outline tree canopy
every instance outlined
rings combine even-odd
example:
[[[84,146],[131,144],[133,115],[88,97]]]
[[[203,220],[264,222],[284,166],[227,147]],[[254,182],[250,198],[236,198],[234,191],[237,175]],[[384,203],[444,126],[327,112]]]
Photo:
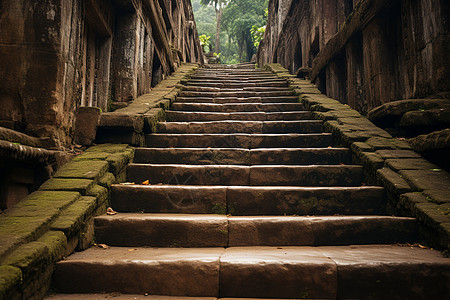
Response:
[[[193,0],[194,11],[199,33],[208,36],[215,35],[214,46],[224,40],[227,40],[224,46],[219,49],[222,54],[222,62],[229,63],[233,63],[249,61],[256,52],[256,48],[254,42],[256,41],[254,35],[261,34],[262,29],[258,32],[251,32],[252,28],[263,28],[266,23],[266,12],[268,5],[268,0]],[[223,14],[220,15],[221,19],[221,23],[216,27],[216,34],[210,23],[217,25],[216,20],[219,19],[218,8],[223,8]],[[209,19],[205,18],[205,12],[207,8],[215,10],[215,18],[209,10]],[[204,5],[210,5],[205,7]]]

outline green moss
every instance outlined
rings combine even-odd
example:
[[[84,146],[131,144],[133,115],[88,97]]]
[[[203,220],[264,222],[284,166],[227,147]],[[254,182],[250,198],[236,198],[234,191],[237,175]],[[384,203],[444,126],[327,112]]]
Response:
[[[86,196],[74,203],[62,212],[61,214],[51,226],[51,230],[59,230],[65,233],[69,237],[73,235],[82,228],[87,217],[88,216],[93,216],[97,205],[97,199],[94,197]]]
[[[93,161],[72,161],[63,166],[62,168],[57,171],[54,177],[57,178],[80,178],[97,180],[98,179],[105,174],[108,169],[108,163],[105,161]]]
[[[124,152],[129,146],[126,144],[113,144],[107,143],[105,144],[97,145],[89,148],[89,149],[86,150],[86,154],[92,152],[104,152],[112,154],[110,153]]]
[[[51,262],[55,262],[63,258],[63,257],[66,253],[67,245],[67,239],[64,233],[60,231],[50,231],[43,235],[37,242],[42,243],[49,249],[49,251]]]
[[[213,205],[212,212],[215,214],[225,215],[227,214],[227,210],[226,205],[225,205],[221,203],[217,203]]]
[[[92,189],[89,191],[88,192],[88,196],[92,196],[96,198],[97,200],[97,204],[100,205],[108,201],[108,198],[109,194],[107,189],[103,187],[98,185],[94,185]]]
[[[89,179],[85,179],[63,178],[52,178],[44,183],[40,188],[40,190],[44,190],[67,191],[76,191],[83,195],[86,195],[88,190],[91,189],[94,184],[94,181]]]
[[[4,266],[0,266],[0,299],[9,299],[9,295],[11,290],[12,290],[20,285],[22,281],[22,273],[20,269],[16,267],[3,265]]]
[[[106,158],[112,153],[107,152],[93,151],[91,152],[87,152],[81,155],[79,155],[72,160],[73,161],[92,160],[106,160]]]
[[[99,180],[98,184],[106,188],[109,188],[112,184],[116,182],[116,179],[114,175],[108,172]]]
[[[107,161],[109,164],[109,172],[114,173],[112,174],[117,174],[126,167],[126,166],[132,159],[134,155],[134,151],[132,150],[130,151],[112,154],[108,156]]]

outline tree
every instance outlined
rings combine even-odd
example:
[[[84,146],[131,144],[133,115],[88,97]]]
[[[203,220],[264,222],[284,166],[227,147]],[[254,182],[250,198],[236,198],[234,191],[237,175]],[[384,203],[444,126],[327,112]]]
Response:
[[[215,8],[216,14],[216,24],[215,45],[215,52],[218,53],[220,52],[220,37],[221,25],[223,12],[224,6],[225,8],[229,0],[201,0],[201,4],[206,6],[207,5],[213,6]]]
[[[253,41],[253,37],[251,31],[252,27],[255,26],[259,28],[266,24],[266,20],[265,11],[268,5],[267,0],[230,0],[223,13],[223,24],[231,38],[235,40],[238,44],[239,58],[240,62],[251,59],[252,56],[256,51]]]

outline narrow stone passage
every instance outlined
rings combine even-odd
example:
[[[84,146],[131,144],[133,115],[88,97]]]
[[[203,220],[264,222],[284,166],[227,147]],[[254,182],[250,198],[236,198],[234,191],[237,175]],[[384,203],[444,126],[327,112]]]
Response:
[[[448,292],[449,261],[435,251],[414,247],[401,247],[396,243],[414,243],[417,237],[416,219],[385,215],[386,199],[383,187],[365,185],[362,166],[352,164],[350,149],[335,147],[332,134],[324,132],[322,121],[314,120],[298,101],[298,96],[288,88],[287,82],[268,72],[255,69],[253,64],[240,67],[201,68],[185,83],[186,87],[166,114],[166,122],[159,123],[157,133],[146,135],[146,148],[137,148],[134,161],[127,169],[127,180],[138,184],[119,184],[112,187],[111,205],[119,214],[100,216],[95,219],[96,243],[110,245],[108,249],[92,248],[69,257],[57,264],[54,286],[59,293],[93,293],[110,292],[191,297],[325,299],[438,299]]]

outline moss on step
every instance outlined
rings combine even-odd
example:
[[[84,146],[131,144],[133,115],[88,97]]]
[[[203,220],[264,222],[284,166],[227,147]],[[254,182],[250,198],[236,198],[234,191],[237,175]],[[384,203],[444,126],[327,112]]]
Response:
[[[44,183],[39,189],[42,190],[65,191],[74,191],[78,192],[82,195],[87,195],[88,191],[92,188],[94,184],[94,180],[86,179],[62,178],[52,178]]]
[[[54,178],[80,178],[97,180],[101,177],[107,172],[108,168],[108,163],[105,161],[72,161],[67,164],[62,168],[55,173]]]
[[[19,297],[17,290],[22,281],[22,273],[20,269],[16,267],[4,265],[0,267],[0,299],[14,299]]]
[[[51,226],[51,230],[61,231],[65,233],[67,237],[71,237],[75,235],[79,231],[83,228],[84,222],[88,216],[93,215],[97,206],[97,198],[89,196],[85,196],[80,199],[74,203],[64,210],[61,214]]]

